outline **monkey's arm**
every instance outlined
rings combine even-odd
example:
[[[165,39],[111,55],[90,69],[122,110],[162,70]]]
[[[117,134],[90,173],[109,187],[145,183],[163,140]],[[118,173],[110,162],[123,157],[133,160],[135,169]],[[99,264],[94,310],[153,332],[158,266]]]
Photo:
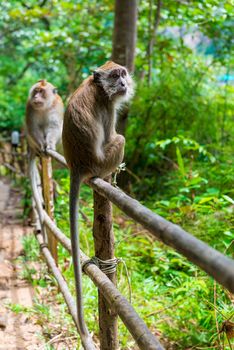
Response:
[[[37,153],[43,152],[45,151],[45,147],[44,136],[41,130],[37,129],[34,129],[33,132],[27,132],[27,137],[28,143],[31,149]]]

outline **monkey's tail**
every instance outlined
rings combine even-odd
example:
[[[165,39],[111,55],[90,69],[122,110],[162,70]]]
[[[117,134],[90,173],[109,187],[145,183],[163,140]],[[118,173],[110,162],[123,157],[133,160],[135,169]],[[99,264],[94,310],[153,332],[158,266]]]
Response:
[[[91,337],[86,326],[84,319],[83,297],[82,290],[82,273],[80,257],[79,229],[78,220],[79,196],[80,189],[80,185],[82,180],[80,174],[71,170],[70,179],[70,227],[71,237],[72,253],[74,269],[75,280],[76,290],[77,314],[77,324],[83,346],[85,350],[95,350],[96,348],[94,345]]]
[[[40,225],[39,225],[44,239],[45,241],[47,240],[46,233],[43,223],[44,222],[43,209],[43,199],[41,189],[41,181],[36,164],[36,156],[34,152],[30,149],[29,152],[29,167],[28,169],[31,186],[33,190],[33,199],[35,203],[37,209]]]

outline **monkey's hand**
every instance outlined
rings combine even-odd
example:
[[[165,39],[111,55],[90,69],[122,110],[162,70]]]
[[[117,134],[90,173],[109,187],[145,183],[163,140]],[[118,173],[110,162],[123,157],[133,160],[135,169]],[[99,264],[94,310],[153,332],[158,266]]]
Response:
[[[117,168],[114,174],[113,180],[112,182],[113,186],[118,188],[117,183],[117,176],[121,171],[125,171],[126,169],[126,163],[121,163]]]
[[[116,172],[117,174],[121,172],[121,171],[125,171],[126,169],[126,163],[122,163],[117,167]]]

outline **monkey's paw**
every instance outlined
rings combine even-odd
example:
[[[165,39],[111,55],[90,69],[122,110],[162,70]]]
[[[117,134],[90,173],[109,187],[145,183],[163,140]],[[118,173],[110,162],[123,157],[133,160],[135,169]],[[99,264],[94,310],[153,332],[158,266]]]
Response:
[[[36,153],[38,157],[42,157],[46,156],[45,151],[46,150],[42,147],[39,149],[37,149]]]
[[[113,180],[112,185],[113,183],[113,186],[118,188],[117,183],[117,176],[121,171],[125,171],[126,169],[126,163],[121,163],[117,168],[114,174]]]
[[[122,171],[125,171],[126,169],[126,163],[122,163],[117,167],[116,172],[119,173]]]

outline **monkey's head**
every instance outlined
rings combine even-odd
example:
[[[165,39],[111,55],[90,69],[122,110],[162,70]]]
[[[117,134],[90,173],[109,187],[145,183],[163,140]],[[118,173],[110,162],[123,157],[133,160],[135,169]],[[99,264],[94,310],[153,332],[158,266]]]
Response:
[[[111,61],[108,61],[102,66],[95,70],[93,74],[93,80],[96,85],[101,86],[111,101],[112,100],[118,100],[125,101],[129,100],[132,96],[134,91],[134,86],[133,81],[126,68]]]
[[[57,94],[57,89],[50,83],[45,80],[40,80],[35,84],[33,85],[29,92],[29,100],[34,109],[41,110],[45,110],[49,108],[50,108],[54,101]]]

